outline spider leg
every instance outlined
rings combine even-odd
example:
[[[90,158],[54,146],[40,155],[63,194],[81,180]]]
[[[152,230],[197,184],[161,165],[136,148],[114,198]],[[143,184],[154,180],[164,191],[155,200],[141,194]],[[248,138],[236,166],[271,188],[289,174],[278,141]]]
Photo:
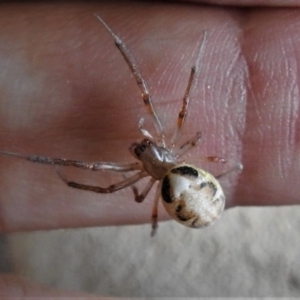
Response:
[[[158,220],[157,222],[158,216],[158,203],[160,198],[161,190],[162,181],[160,181],[157,187],[157,188],[154,200],[152,211],[152,216],[151,218],[152,222],[152,226],[151,237],[155,236],[155,235],[157,231],[158,225]]]
[[[137,170],[143,170],[143,166],[140,162],[128,163],[127,164],[108,162],[94,162],[90,163],[81,161],[62,158],[53,158],[44,156],[32,155],[28,155],[28,156],[20,154],[2,151],[0,151],[2,155],[15,157],[27,160],[31,162],[43,164],[48,165],[69,166],[88,170],[97,171],[108,171],[123,172],[127,172]]]
[[[150,132],[146,129],[145,128],[144,126],[145,120],[144,118],[140,118],[138,125],[138,127],[143,136],[145,136],[147,138],[152,139],[150,140],[154,141],[154,139]]]
[[[228,162],[225,158],[220,157],[216,156],[206,156],[208,157],[204,157],[204,159],[210,162],[218,163],[222,163],[224,164]]]
[[[231,166],[227,171],[226,171],[216,176],[214,177],[218,179],[219,179],[225,176],[234,171],[238,171],[243,169],[243,165],[240,163],[238,163],[233,161],[229,161],[224,158],[216,156],[208,156],[203,159],[210,161],[209,162],[219,163],[228,164]]]
[[[143,202],[146,197],[150,191],[156,181],[156,179],[152,177],[144,188],[142,192],[139,194],[137,187],[133,185],[132,187],[131,187],[135,197],[135,201],[139,203]]]
[[[234,164],[231,168],[224,172],[214,177],[218,179],[219,179],[225,176],[234,171],[241,171],[243,169],[243,165],[240,163],[234,163]]]
[[[123,56],[127,64],[131,71],[134,76],[138,86],[142,94],[142,98],[145,106],[148,112],[152,115],[159,138],[159,140],[165,148],[165,136],[164,132],[163,127],[156,111],[153,104],[148,87],[138,68],[136,63],[121,38],[115,34],[113,30],[106,24],[102,18],[95,14],[95,16],[104,26],[108,31],[113,38],[117,47]]]
[[[195,136],[194,136],[188,140],[182,145],[180,147],[176,152],[175,154],[177,159],[178,158],[179,158],[189,151],[189,150],[195,146],[201,141],[202,137],[202,132],[197,132]]]
[[[190,99],[190,93],[194,83],[198,70],[199,61],[203,54],[206,41],[207,32],[205,31],[204,30],[202,37],[198,54],[194,65],[191,69],[187,87],[183,98],[182,108],[180,112],[179,113],[177,120],[177,126],[173,136],[171,140],[171,148],[175,149],[178,140],[180,136],[181,130],[183,126],[187,113],[189,103]]]
[[[83,184],[68,180],[60,171],[57,167],[57,173],[60,178],[70,187],[79,189],[84,190],[91,191],[97,193],[104,193],[104,194],[108,193],[112,193],[129,186],[140,180],[140,179],[149,175],[144,171],[139,172],[115,184],[113,184],[107,187],[92,186],[90,185]]]

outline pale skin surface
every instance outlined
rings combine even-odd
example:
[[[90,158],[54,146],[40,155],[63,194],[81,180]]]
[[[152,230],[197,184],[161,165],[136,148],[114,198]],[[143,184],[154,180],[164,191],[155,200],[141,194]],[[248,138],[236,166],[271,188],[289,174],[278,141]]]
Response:
[[[193,103],[184,132],[189,136],[202,129],[205,139],[202,145],[192,152],[190,159],[197,162],[199,157],[207,155],[218,155],[243,162],[244,172],[230,175],[225,185],[228,207],[243,205],[275,205],[300,204],[299,178],[300,168],[300,136],[298,71],[300,60],[300,12],[296,9],[252,9],[242,10],[216,6],[204,8],[200,5],[149,3],[108,5],[58,5],[2,5],[0,12],[0,79],[1,149],[27,154],[39,154],[92,161],[108,161],[133,162],[127,150],[131,143],[140,138],[137,126],[138,117],[144,112],[138,89],[125,63],[103,26],[94,18],[93,13],[99,13],[123,39],[140,67],[168,130],[173,128],[190,69],[194,62],[196,48],[205,27],[209,34],[205,56],[201,63],[201,71],[191,98]],[[53,168],[1,156],[0,232],[74,227],[115,225],[150,222],[152,201],[150,196],[144,204],[135,204],[131,190],[111,195],[99,195],[67,188],[57,177]],[[3,277],[0,281],[0,296],[53,296],[54,292],[27,284],[11,277]],[[86,182],[97,181],[101,174],[80,173],[77,177]],[[166,211],[160,206],[159,219],[167,219]],[[265,5],[276,5],[279,1],[264,1]]]

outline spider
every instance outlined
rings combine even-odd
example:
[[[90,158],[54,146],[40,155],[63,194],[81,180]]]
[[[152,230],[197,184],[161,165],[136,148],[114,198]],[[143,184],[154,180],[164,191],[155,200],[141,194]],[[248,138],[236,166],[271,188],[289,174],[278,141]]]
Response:
[[[186,226],[193,228],[207,227],[220,217],[225,205],[225,196],[218,179],[237,169],[242,169],[242,164],[237,164],[232,168],[216,177],[200,168],[185,163],[180,160],[182,156],[199,143],[202,137],[202,133],[198,132],[178,148],[178,142],[188,109],[190,93],[197,74],[199,62],[203,54],[208,32],[204,31],[195,63],[191,69],[181,108],[177,120],[177,126],[171,139],[167,142],[163,126],[154,107],[148,87],[135,61],[122,40],[108,25],[101,17],[95,15],[111,35],[116,45],[130,69],[141,92],[143,101],[147,111],[152,117],[157,137],[153,136],[144,126],[144,118],[139,119],[138,127],[144,138],[139,142],[133,143],[129,149],[130,154],[138,161],[131,163],[97,162],[92,163],[62,158],[54,158],[37,155],[24,155],[0,150],[0,154],[25,159],[31,162],[49,165],[55,165],[58,175],[69,187],[99,193],[112,193],[127,187],[131,186],[136,202],[143,202],[156,181],[159,181],[156,192],[152,212],[152,237],[157,229],[158,203],[161,195],[163,204],[166,210],[173,219]],[[95,171],[112,171],[122,173],[123,177],[121,181],[106,187],[87,185],[66,179],[59,170],[58,166],[68,166]],[[149,181],[140,193],[134,184],[145,177],[150,177]],[[208,161],[213,162],[226,163],[226,159],[215,156],[204,157]],[[125,173],[135,171],[133,175],[126,176]]]

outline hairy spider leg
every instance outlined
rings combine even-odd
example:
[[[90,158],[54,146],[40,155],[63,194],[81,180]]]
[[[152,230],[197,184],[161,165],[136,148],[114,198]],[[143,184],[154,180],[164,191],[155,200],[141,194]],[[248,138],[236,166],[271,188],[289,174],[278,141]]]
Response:
[[[152,215],[151,220],[152,226],[151,237],[152,237],[156,234],[158,226],[158,204],[160,197],[161,194],[162,180],[158,184],[156,192],[154,199],[154,201],[152,211]]]
[[[179,149],[175,151],[176,160],[177,159],[181,157],[186,153],[192,148],[196,146],[202,139],[202,132],[197,132],[195,136],[194,136],[188,140],[183,144],[181,145]]]
[[[112,193],[124,188],[125,188],[135,183],[141,179],[141,178],[149,176],[148,172],[142,171],[137,173],[121,181],[111,185],[107,187],[94,186],[83,184],[76,182],[68,180],[60,171],[57,167],[56,169],[57,173],[60,178],[70,187],[83,190],[91,191],[97,193],[101,193],[105,194],[108,193]]]
[[[165,135],[162,124],[154,107],[150,93],[148,87],[137,66],[137,65],[129,51],[120,37],[116,34],[114,32],[105,22],[99,15],[95,15],[97,19],[101,22],[108,31],[113,38],[117,47],[121,53],[130,69],[133,74],[142,94],[142,98],[145,106],[147,110],[153,117],[155,123],[155,127],[158,132],[158,136],[159,138],[158,142],[162,143],[163,147],[166,147],[165,140]]]
[[[200,44],[199,51],[197,55],[195,63],[191,70],[188,82],[184,96],[181,110],[178,115],[176,129],[171,140],[171,147],[172,149],[176,148],[177,143],[180,137],[181,131],[182,128],[187,114],[188,107],[190,100],[190,93],[194,83],[199,67],[199,62],[203,55],[204,51],[204,47],[206,43],[207,36],[207,32],[205,31],[204,30]]]
[[[227,163],[227,160],[225,158],[216,156],[207,156],[202,159],[206,160],[210,162],[219,163]]]
[[[145,137],[150,139],[150,140],[154,141],[154,138],[150,132],[146,129],[145,130],[144,123],[145,125],[145,120],[144,118],[140,118],[138,125],[138,127],[143,136],[145,136]]]
[[[135,201],[139,203],[143,202],[146,197],[150,191],[154,184],[157,180],[155,178],[151,177],[147,184],[144,188],[140,194],[136,186],[132,185],[131,188],[134,194],[135,200]],[[128,178],[124,175],[123,173],[123,177],[126,178]]]
[[[226,171],[214,177],[217,179],[219,179],[225,176],[234,171],[238,171],[243,169],[243,165],[234,161],[228,160],[224,158],[216,156],[206,156],[208,157],[204,157],[204,159],[210,162],[218,163],[229,164],[231,167]]]
[[[241,163],[237,163],[235,162],[233,166],[226,171],[214,177],[217,179],[223,178],[225,176],[234,171],[241,171],[243,169],[243,165]]]
[[[20,154],[2,151],[0,151],[0,154],[7,156],[10,156],[26,160],[31,162],[48,165],[68,166],[94,171],[107,171],[124,172],[128,172],[138,170],[143,170],[142,162],[126,163],[101,162],[92,162],[92,163],[62,158],[53,158],[44,156],[32,155],[28,155],[28,156]]]

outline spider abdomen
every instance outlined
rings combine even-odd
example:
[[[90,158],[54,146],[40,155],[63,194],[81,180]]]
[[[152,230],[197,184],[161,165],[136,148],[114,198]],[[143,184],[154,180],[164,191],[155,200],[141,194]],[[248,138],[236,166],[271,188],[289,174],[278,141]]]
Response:
[[[167,172],[162,180],[161,194],[163,199],[163,205],[171,217],[175,220],[188,227],[197,228],[208,226],[218,219],[224,209],[225,201],[225,197],[222,188],[214,176],[203,170],[187,164],[182,164],[172,168]]]

